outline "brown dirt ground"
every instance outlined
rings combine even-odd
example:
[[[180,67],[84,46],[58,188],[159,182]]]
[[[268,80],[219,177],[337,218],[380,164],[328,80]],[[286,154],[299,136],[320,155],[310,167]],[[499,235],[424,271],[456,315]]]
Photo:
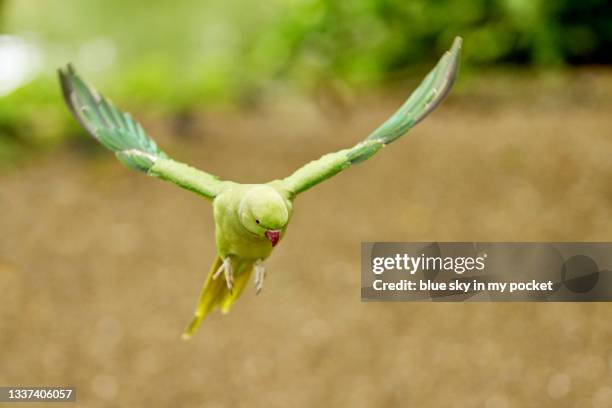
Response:
[[[501,91],[484,85],[471,92],[459,92],[409,135],[369,161],[330,180],[299,198],[289,234],[267,263],[270,274],[260,297],[249,289],[228,316],[211,315],[192,342],[181,341],[179,334],[191,317],[195,301],[215,250],[210,204],[187,191],[125,170],[108,154],[85,155],[66,148],[0,176],[0,385],[76,385],[80,407],[300,407],[323,406],[378,407],[612,407],[612,304],[502,304],[360,303],[360,241],[494,240],[612,241],[612,73],[579,75],[568,85],[536,80],[522,87],[506,86]],[[291,103],[248,113],[206,113],[197,118],[188,138],[174,139],[170,127],[145,119],[171,155],[222,176],[246,182],[277,178],[325,152],[354,143],[389,114],[402,99],[394,96],[359,98],[344,111],[325,113],[309,103]]]

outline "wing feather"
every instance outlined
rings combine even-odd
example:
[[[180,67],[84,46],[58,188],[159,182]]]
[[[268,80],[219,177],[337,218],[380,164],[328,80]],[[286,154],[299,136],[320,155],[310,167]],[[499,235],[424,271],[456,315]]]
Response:
[[[282,189],[288,192],[289,196],[294,196],[329,178],[352,165],[360,163],[366,160],[377,152],[384,146],[396,140],[421,121],[440,104],[453,86],[458,70],[462,40],[458,36],[454,41],[451,49],[444,54],[438,63],[428,74],[399,110],[361,142],[354,147],[325,155],[320,158],[305,165],[287,178],[274,182]]]
[[[114,153],[120,161],[129,167],[172,182],[182,187],[212,199],[221,191],[228,182],[219,181],[216,177],[187,165],[175,161],[169,158],[146,133],[140,124],[135,121],[129,113],[125,113],[115,107],[113,103],[105,98],[81,79],[72,66],[68,64],[66,68],[58,70],[64,98],[71,112],[81,125],[99,142]]]

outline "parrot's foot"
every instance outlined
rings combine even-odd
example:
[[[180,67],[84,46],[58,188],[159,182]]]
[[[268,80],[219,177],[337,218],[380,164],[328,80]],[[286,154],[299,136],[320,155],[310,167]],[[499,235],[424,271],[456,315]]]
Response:
[[[256,294],[259,294],[263,287],[263,284],[265,276],[265,268],[262,261],[261,260],[257,260],[254,265],[255,275],[255,279],[254,281],[256,289]]]
[[[233,271],[230,257],[226,257],[221,265],[218,269],[213,276],[213,280],[218,278],[223,271],[225,278],[228,289],[231,294],[233,287]]]

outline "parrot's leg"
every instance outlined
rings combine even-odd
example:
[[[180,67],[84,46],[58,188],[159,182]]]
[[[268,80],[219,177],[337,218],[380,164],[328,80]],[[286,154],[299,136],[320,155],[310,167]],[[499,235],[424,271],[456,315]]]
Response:
[[[255,278],[256,294],[259,294],[263,287],[263,284],[265,276],[265,268],[261,259],[258,259],[254,264],[255,274]]]
[[[218,278],[223,271],[225,277],[227,286],[229,291],[231,292],[233,287],[233,271],[231,259],[228,255],[223,261],[221,265],[217,270],[213,276],[213,280]]]

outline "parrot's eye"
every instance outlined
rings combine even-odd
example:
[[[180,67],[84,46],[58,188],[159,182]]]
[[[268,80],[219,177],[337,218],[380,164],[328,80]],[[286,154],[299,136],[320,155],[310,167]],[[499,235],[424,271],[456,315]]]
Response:
[[[260,221],[257,219],[255,220],[257,224],[260,224]]]

